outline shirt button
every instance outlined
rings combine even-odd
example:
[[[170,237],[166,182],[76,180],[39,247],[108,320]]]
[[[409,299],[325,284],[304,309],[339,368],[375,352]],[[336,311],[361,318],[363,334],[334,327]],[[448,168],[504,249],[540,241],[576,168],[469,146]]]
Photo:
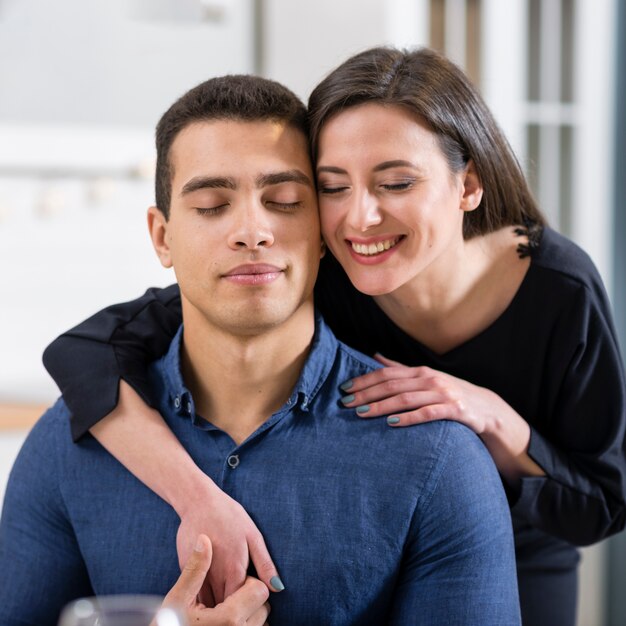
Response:
[[[238,455],[232,455],[228,457],[227,462],[227,463],[231,469],[235,469],[239,464],[240,463]]]
[[[188,402],[186,406],[187,413],[191,414],[192,410],[192,407],[191,402]]]
[[[180,396],[176,396],[174,400],[174,405],[176,409],[179,409],[181,405],[181,400]]]

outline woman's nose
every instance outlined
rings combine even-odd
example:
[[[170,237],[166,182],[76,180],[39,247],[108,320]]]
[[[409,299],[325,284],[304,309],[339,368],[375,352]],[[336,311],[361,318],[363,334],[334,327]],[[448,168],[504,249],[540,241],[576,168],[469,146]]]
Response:
[[[353,194],[351,199],[349,200],[351,204],[349,208],[346,220],[349,226],[356,231],[363,232],[381,223],[383,219],[378,199],[367,190],[359,194]]]

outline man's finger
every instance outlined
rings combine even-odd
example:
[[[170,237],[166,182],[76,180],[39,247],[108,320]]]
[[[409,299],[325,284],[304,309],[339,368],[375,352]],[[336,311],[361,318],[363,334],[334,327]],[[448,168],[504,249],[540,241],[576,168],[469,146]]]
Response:
[[[258,612],[267,602],[269,595],[268,587],[264,583],[257,579],[252,577],[247,577],[243,586],[227,598],[222,605],[230,611],[234,608],[234,612],[243,619],[247,619]]]
[[[259,532],[253,539],[249,541],[249,548],[250,558],[255,567],[258,578],[272,591],[278,592],[283,591],[285,587],[272,560],[263,538]]]
[[[268,602],[267,602],[262,606],[252,615],[248,618],[247,622],[247,626],[267,626],[268,624],[267,619],[269,615],[270,611],[270,607]]]
[[[184,567],[178,580],[166,597],[164,604],[168,601],[177,602],[185,606],[189,606],[195,603],[196,598],[200,592],[212,561],[212,546],[209,538],[205,535],[200,535],[193,550]]]

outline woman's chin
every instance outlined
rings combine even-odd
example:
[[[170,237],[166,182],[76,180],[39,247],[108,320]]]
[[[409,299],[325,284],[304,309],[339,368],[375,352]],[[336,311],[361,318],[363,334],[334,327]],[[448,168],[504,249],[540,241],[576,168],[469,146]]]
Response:
[[[357,272],[353,272],[347,271],[347,274],[354,287],[360,292],[369,296],[379,296],[389,294],[397,288],[396,281],[390,280],[382,272],[369,271],[368,275],[363,275],[363,271]]]

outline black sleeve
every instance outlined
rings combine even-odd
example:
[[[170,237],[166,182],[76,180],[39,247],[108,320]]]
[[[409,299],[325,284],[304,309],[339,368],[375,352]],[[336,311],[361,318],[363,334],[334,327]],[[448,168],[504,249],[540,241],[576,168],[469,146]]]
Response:
[[[528,454],[547,472],[545,477],[522,478],[520,495],[512,510],[523,515],[533,525],[576,545],[587,545],[622,530],[626,523],[626,386],[620,353],[610,315],[608,301],[581,286],[578,296],[555,329],[552,348],[547,370],[551,379],[549,385],[553,391],[545,396],[547,416],[540,431],[532,427]]]
[[[58,385],[71,412],[71,426],[72,438],[76,441],[95,424],[114,409],[118,401],[119,380],[123,379],[130,384],[149,405],[153,406],[147,374],[148,363],[165,353],[181,322],[181,305],[178,285],[174,284],[164,289],[152,288],[136,300],[107,307],[59,337],[46,348],[43,357],[44,366]]]

